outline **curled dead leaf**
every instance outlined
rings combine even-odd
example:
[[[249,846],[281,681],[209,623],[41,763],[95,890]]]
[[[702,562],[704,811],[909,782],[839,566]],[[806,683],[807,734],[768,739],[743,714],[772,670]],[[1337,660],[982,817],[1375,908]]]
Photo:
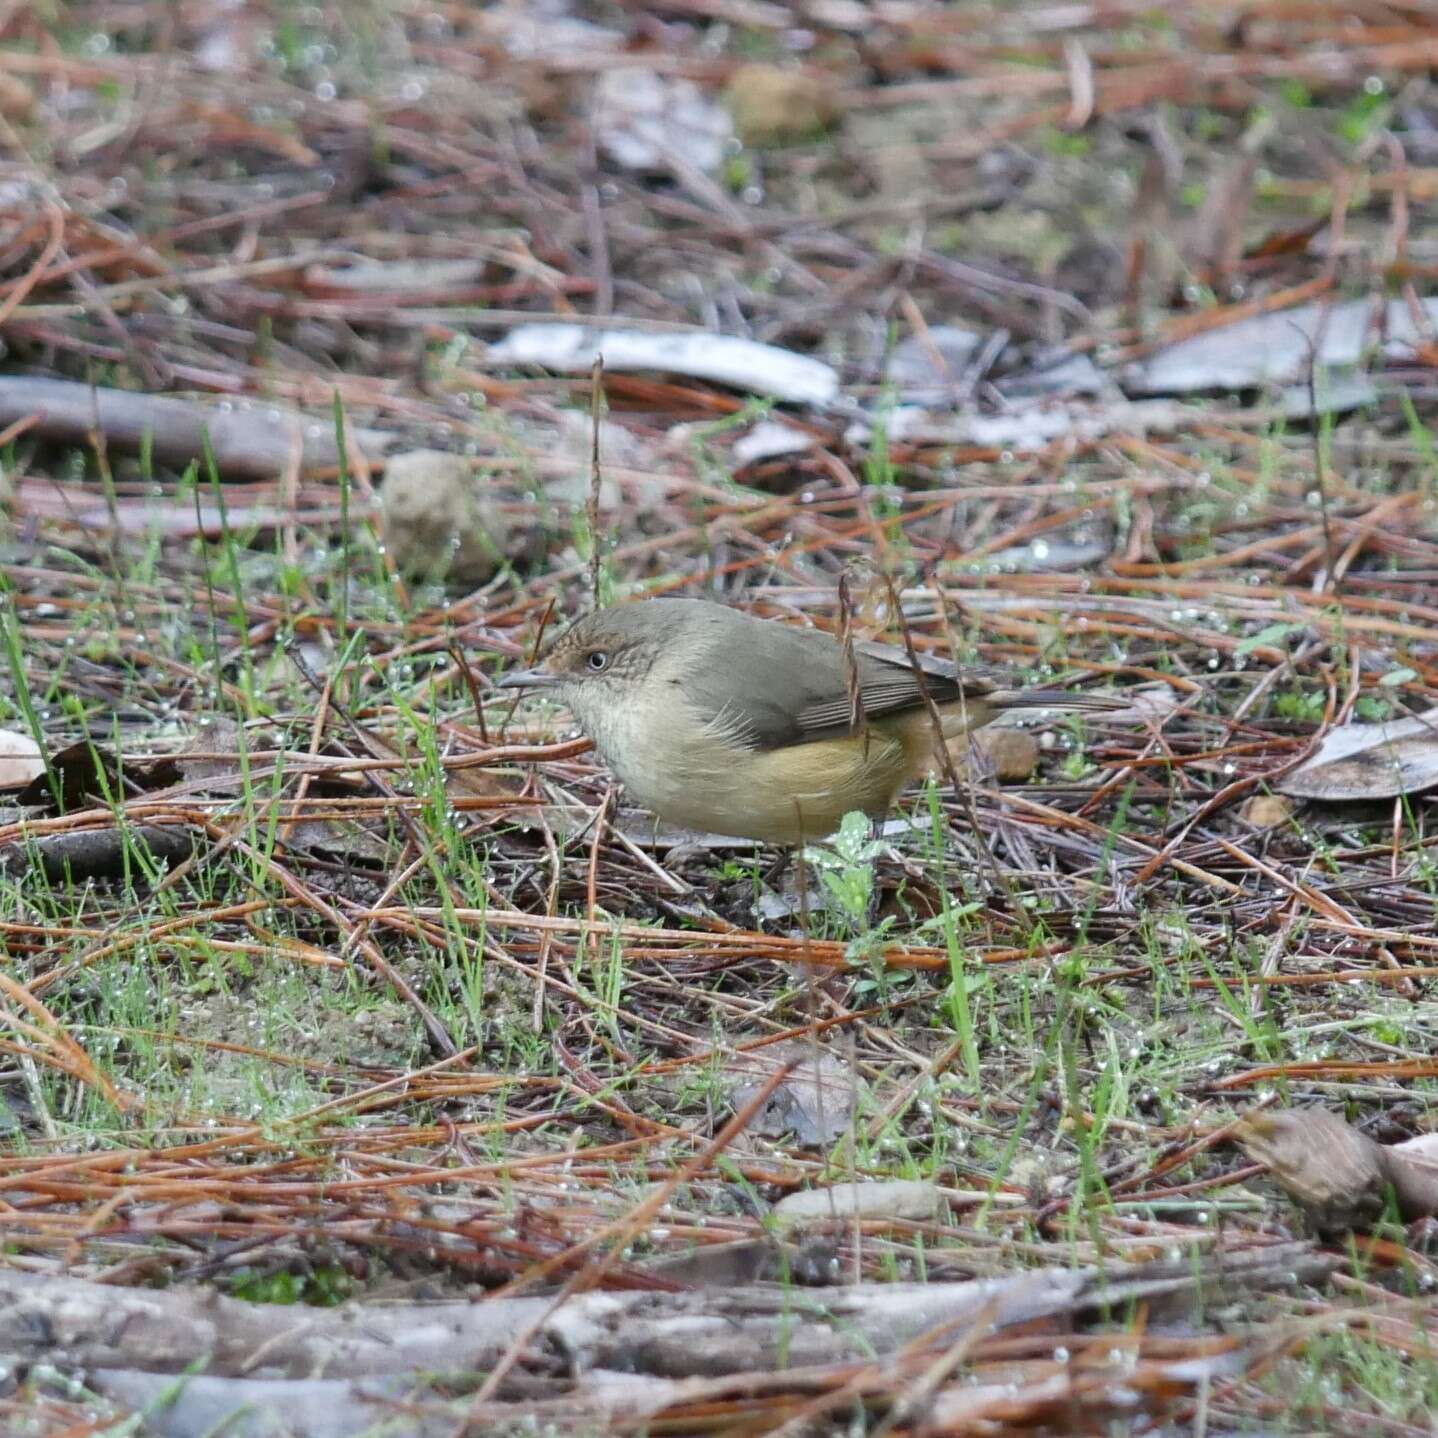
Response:
[[[1381,724],[1350,724],[1328,731],[1315,753],[1280,779],[1274,787],[1282,793],[1295,797],[1332,801],[1380,800],[1417,792],[1438,785],[1438,709]]]
[[[737,1055],[730,1067],[731,1076],[738,1080],[733,1091],[734,1108],[742,1110],[777,1069],[793,1061],[795,1067],[765,1100],[750,1125],[752,1132],[772,1138],[790,1134],[800,1145],[819,1146],[833,1141],[848,1130],[855,1104],[858,1079],[844,1064],[827,1052],[803,1043],[783,1043]]]
[[[1391,1146],[1380,1145],[1326,1109],[1309,1108],[1252,1113],[1235,1127],[1234,1137],[1250,1158],[1264,1165],[1278,1184],[1303,1207],[1321,1231],[1368,1227],[1381,1215],[1390,1190],[1404,1221],[1438,1215],[1438,1157],[1431,1137]]]

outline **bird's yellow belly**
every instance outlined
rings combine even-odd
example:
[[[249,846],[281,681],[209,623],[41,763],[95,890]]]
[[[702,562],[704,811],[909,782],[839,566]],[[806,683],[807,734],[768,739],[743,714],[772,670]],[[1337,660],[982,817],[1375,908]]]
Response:
[[[763,752],[735,751],[716,743],[712,754],[689,749],[681,765],[652,765],[626,785],[633,797],[664,819],[686,827],[778,844],[790,844],[821,839],[836,830],[845,814],[856,809],[876,816],[884,813],[916,766],[910,749],[901,738],[871,728],[868,737],[843,737]],[[676,771],[686,774],[684,783],[673,779]]]

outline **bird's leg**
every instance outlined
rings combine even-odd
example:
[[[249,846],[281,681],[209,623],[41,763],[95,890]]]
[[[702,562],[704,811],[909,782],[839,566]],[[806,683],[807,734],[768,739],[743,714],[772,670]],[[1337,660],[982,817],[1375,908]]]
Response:
[[[778,891],[780,882],[793,859],[794,851],[788,847],[781,847],[776,860],[759,874],[761,886]],[[755,868],[758,873],[763,847],[756,845],[755,856]]]

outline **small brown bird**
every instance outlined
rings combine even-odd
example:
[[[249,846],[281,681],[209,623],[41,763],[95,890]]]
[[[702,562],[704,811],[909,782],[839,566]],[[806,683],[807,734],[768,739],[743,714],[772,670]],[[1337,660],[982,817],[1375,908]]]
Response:
[[[689,599],[658,599],[624,604],[587,615],[555,639],[538,667],[505,675],[502,686],[547,690],[565,705],[636,801],[665,820],[693,829],[785,845],[825,837],[853,810],[882,819],[905,784],[925,771],[934,751],[934,729],[917,677],[904,648],[856,641],[852,669],[838,640],[826,633],[756,618],[718,603]],[[939,710],[946,739],[982,726],[1010,708],[1112,710],[1128,706],[1115,698],[1056,689],[1014,690],[930,656],[920,656],[925,688]],[[856,727],[849,679],[855,669],[862,707]]]

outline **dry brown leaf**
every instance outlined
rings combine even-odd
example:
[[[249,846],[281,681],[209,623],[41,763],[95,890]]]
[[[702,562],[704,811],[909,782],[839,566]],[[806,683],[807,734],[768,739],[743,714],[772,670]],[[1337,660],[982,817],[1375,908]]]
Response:
[[[452,798],[516,798],[524,788],[524,778],[512,769],[505,770],[495,767],[478,767],[450,770],[445,776],[445,792]]]
[[[749,1127],[752,1132],[772,1138],[790,1134],[799,1145],[819,1146],[832,1141],[848,1130],[856,1099],[857,1076],[830,1053],[806,1043],[782,1043],[736,1056],[730,1067],[730,1076],[738,1081],[733,1092],[734,1108],[742,1110],[778,1068],[794,1061],[795,1067],[764,1101]]]
[[[1377,800],[1418,792],[1438,784],[1438,709],[1381,724],[1350,724],[1331,730],[1324,737],[1315,753],[1279,780],[1275,786],[1281,792],[1295,797],[1334,801]]]
[[[136,790],[149,792],[164,788],[179,781],[181,774],[179,766],[170,758],[124,761],[106,746],[82,739],[55,753],[50,760],[50,772],[34,778],[15,797],[21,806],[55,806],[58,795],[60,812],[67,812],[97,804],[110,803]]]
[[[309,818],[284,826],[283,835],[286,845],[291,849],[343,857],[346,861],[382,864],[393,858],[397,846],[385,839],[386,825],[381,821]]]

